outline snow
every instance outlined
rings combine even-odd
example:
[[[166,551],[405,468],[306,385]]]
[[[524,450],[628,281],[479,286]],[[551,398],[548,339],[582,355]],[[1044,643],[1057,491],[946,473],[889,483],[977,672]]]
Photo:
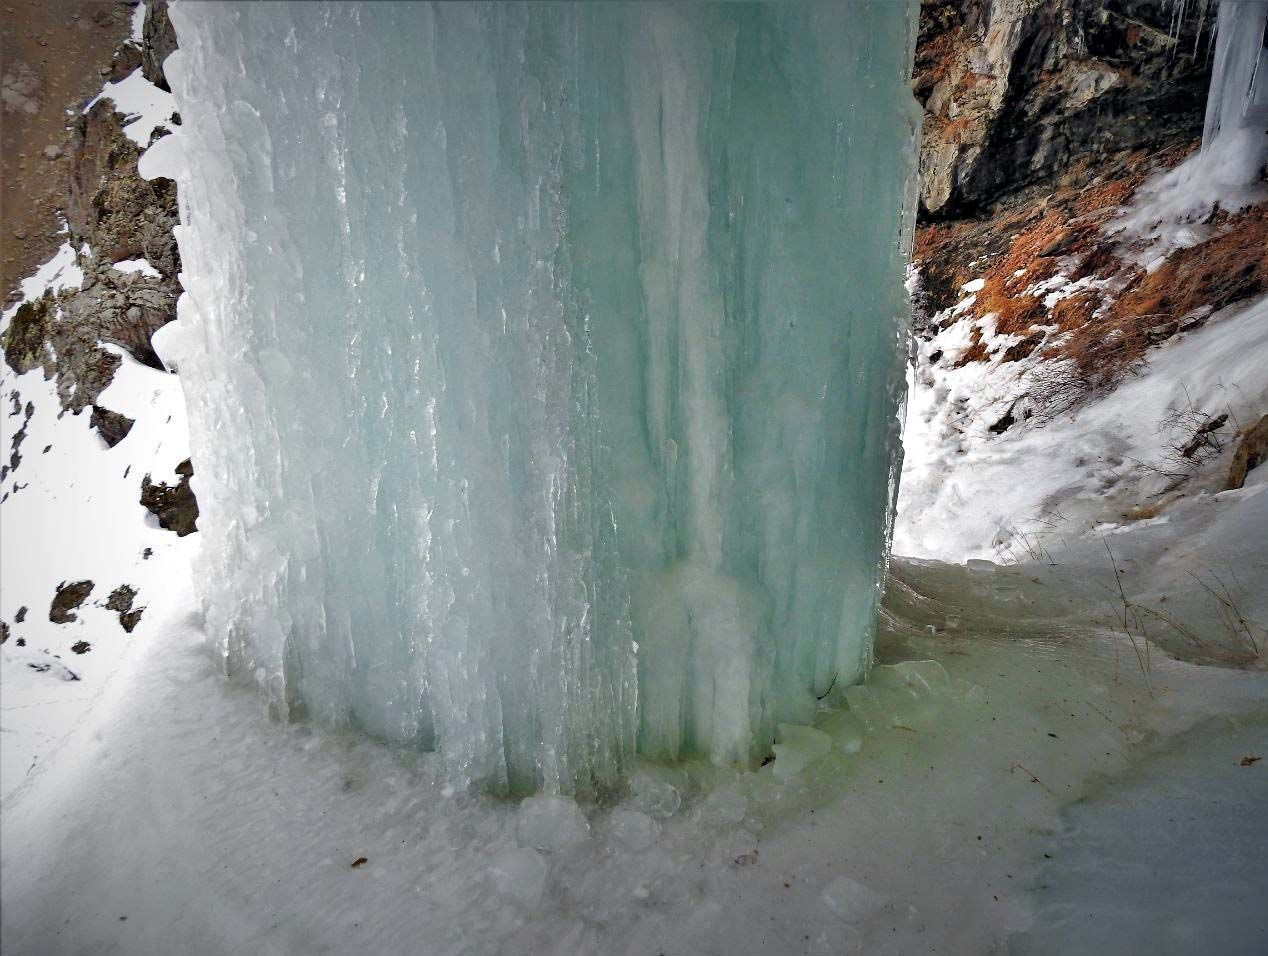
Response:
[[[135,144],[143,149],[149,146],[154,133],[160,127],[168,128],[171,124],[171,118],[177,111],[175,96],[149,82],[139,67],[120,81],[107,83],[99,94],[88,102],[82,112],[86,113],[101,100],[108,99],[114,102],[116,110],[128,117],[122,130]]]
[[[0,800],[7,804],[37,783],[44,767],[75,734],[112,682],[127,670],[135,645],[174,609],[186,585],[193,542],[161,529],[139,502],[142,476],[150,474],[156,482],[176,483],[175,466],[189,456],[183,396],[176,377],[145,367],[114,346],[105,346],[122,361],[110,386],[98,397],[98,404],[135,420],[130,432],[114,447],[109,449],[84,414],[63,413],[52,381],[38,368],[19,376],[0,362],[0,447],[8,464],[12,438],[22,428],[21,461],[0,486],[0,565],[3,569],[0,616],[11,627],[11,637],[0,649]],[[82,287],[84,272],[70,243],[63,243],[54,256],[20,284],[23,302]],[[49,607],[60,583],[92,580],[93,589],[71,624],[49,621]],[[126,584],[137,591],[132,607],[145,609],[132,634],[124,631],[117,613],[104,607],[113,589]],[[145,259],[117,262],[115,269],[158,275]],[[3,313],[0,330],[6,329],[19,308],[17,303]],[[89,258],[92,252],[85,243],[78,256]],[[15,622],[20,608],[26,608],[23,622]]]
[[[149,4],[144,0],[138,2],[134,8],[131,20],[131,27],[129,39],[135,45],[140,46],[144,41],[144,22]]]
[[[123,273],[139,273],[144,276],[154,278],[161,278],[160,273],[144,258],[125,260],[114,263],[112,268]]]
[[[7,499],[0,503],[0,564],[4,569],[0,617],[11,625],[12,635],[0,651],[0,797],[6,797],[30,779],[33,765],[47,759],[85,712],[129,652],[130,645],[165,611],[170,586],[180,579],[191,545],[157,526],[139,502],[141,479],[147,472],[156,481],[176,482],[172,468],[188,455],[184,437],[184,404],[176,378],[141,365],[117,349],[122,362],[111,385],[101,394],[98,404],[136,419],[132,430],[113,448],[108,448],[83,415],[62,414],[53,380],[45,381],[39,368],[17,377],[6,367],[0,377],[0,391],[5,403],[4,432],[5,446],[22,416],[14,417],[9,407],[16,391],[18,406],[33,405],[19,466],[2,485]],[[95,587],[72,624],[56,624],[49,620],[49,608],[59,583],[91,579]],[[138,591],[134,606],[147,608],[134,633],[126,634],[115,613],[103,607],[110,592],[125,583]],[[77,679],[58,680],[59,669],[40,672],[34,669],[57,661]],[[82,640],[91,648],[81,655],[70,650]],[[28,608],[23,623],[13,623],[20,607]]]
[[[36,272],[31,276],[22,280],[19,285],[22,296],[21,302],[35,301],[47,291],[57,292],[78,289],[82,286],[84,274],[77,262],[75,251],[68,243],[63,243],[51,259],[37,268]],[[17,308],[17,303],[5,312],[0,327],[6,328]]]

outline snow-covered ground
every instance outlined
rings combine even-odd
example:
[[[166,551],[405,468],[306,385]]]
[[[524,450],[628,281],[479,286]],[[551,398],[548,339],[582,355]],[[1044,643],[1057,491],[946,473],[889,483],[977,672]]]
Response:
[[[1073,585],[1083,624],[1118,622],[1119,631],[1192,660],[1263,667],[1268,638],[1268,494],[1268,468],[1252,469],[1242,489],[1224,490],[1240,432],[1268,412],[1268,295],[1214,311],[1204,307],[1174,335],[1147,351],[1145,362],[1115,388],[1056,414],[1046,412],[1035,385],[1060,361],[1039,350],[1019,361],[1007,362],[1005,352],[1019,337],[994,335],[993,313],[975,319],[971,309],[982,282],[966,282],[960,303],[932,317],[933,336],[919,340],[910,372],[904,460],[894,538],[894,552],[916,558],[1037,565]],[[1263,186],[1219,178],[1227,157],[1217,149],[1152,178],[1103,228],[1122,251],[1147,270],[1160,259],[1210,238],[1215,205],[1229,213],[1265,199]],[[1077,287],[1060,272],[1040,289],[1052,305]],[[976,333],[987,346],[985,360],[961,362]]]
[[[133,654],[59,757],[30,788],[4,804],[2,942],[12,952],[271,953],[353,952],[410,953],[1187,953],[1198,938],[1222,953],[1256,953],[1268,942],[1268,916],[1258,904],[1268,874],[1265,767],[1243,759],[1264,754],[1268,674],[1186,665],[1155,651],[1147,672],[1105,632],[1068,625],[1039,566],[983,574],[951,566],[902,563],[881,652],[899,664],[877,667],[867,687],[844,690],[826,703],[815,728],[788,728],[774,763],[747,774],[697,764],[644,768],[617,805],[579,807],[560,797],[503,802],[444,789],[432,757],[385,748],[359,737],[269,721],[253,692],[221,678],[194,620],[178,611],[137,639]],[[1158,895],[1157,871],[1194,892]]]
[[[1268,296],[1236,303],[1216,313],[1207,305],[1190,314],[1173,316],[1182,331],[1147,352],[1147,362],[1118,387],[1070,409],[1045,397],[1045,384],[1061,361],[1038,349],[1016,362],[1006,352],[1024,336],[997,334],[994,312],[976,318],[972,308],[984,283],[979,278],[964,284],[958,304],[928,318],[935,334],[917,342],[909,377],[904,459],[894,538],[895,553],[953,561],[984,557],[1005,561],[1044,557],[1075,540],[1101,535],[1110,525],[1159,513],[1162,522],[1172,501],[1221,491],[1239,428],[1253,424],[1268,408]],[[1170,255],[1209,240],[1221,229],[1216,212],[1227,215],[1268,201],[1268,188],[1259,173],[1268,150],[1261,131],[1229,129],[1177,167],[1149,178],[1100,230],[1124,260],[1153,273]],[[1123,277],[1071,279],[1062,271],[1025,289],[1049,310],[1061,300],[1093,288],[1114,295]],[[1180,453],[1200,425],[1223,414],[1228,416],[1195,460]],[[986,359],[962,361],[977,339],[986,347]],[[1059,262],[1073,271],[1081,256],[1076,251]],[[1254,268],[1255,263],[1233,263],[1230,268]]]

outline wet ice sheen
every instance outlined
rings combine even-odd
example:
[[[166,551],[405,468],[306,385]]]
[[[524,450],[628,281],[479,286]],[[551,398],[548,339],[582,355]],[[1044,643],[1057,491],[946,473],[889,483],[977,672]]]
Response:
[[[818,695],[858,680],[866,667],[892,511],[907,304],[903,286],[918,111],[907,88],[915,3],[859,2],[843,4],[185,4],[171,8],[181,47],[168,69],[183,121],[180,133],[147,155],[147,171],[180,177],[185,298],[170,349],[188,396],[204,558],[200,576],[208,626],[233,671],[254,675],[277,712],[355,725],[387,740],[439,751],[453,782],[480,781],[496,790],[594,792],[620,778],[636,754],[750,765],[768,754],[777,722],[809,723]]]

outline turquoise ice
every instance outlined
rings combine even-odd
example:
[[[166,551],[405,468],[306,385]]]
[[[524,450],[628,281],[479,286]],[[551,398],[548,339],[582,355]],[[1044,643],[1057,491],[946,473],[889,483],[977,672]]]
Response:
[[[182,117],[181,244],[187,291],[172,352],[189,404],[203,551],[200,577],[207,622],[230,671],[256,679],[277,714],[357,727],[392,742],[440,751],[452,780],[508,791],[600,792],[618,782],[635,754],[748,765],[768,754],[777,723],[807,723],[828,688],[864,677],[888,545],[898,464],[914,161],[920,114],[908,92],[915,2],[723,4],[173,4],[181,50],[168,65]]]

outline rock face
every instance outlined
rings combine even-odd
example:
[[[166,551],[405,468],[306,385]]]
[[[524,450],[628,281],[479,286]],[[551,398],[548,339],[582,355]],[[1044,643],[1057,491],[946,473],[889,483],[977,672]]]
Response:
[[[80,286],[21,304],[0,341],[3,361],[19,375],[38,369],[54,382],[62,410],[77,414],[91,408],[89,422],[109,448],[128,436],[134,421],[97,401],[122,362],[118,350],[155,369],[164,368],[150,341],[156,331],[175,318],[180,260],[172,229],[178,222],[175,184],[169,180],[144,180],[136,169],[142,150],[124,131],[125,119],[106,98],[83,114],[80,95],[65,114],[57,110],[59,131],[71,116],[67,140],[47,147],[48,174],[70,234],[54,238],[52,247],[65,240],[75,252],[74,265],[84,274]],[[153,82],[167,90],[160,64],[176,46],[165,3],[149,3],[142,48],[129,41],[118,48],[108,66],[93,63],[93,80],[121,80],[139,69]],[[158,516],[160,525],[184,536],[196,530],[197,504],[188,481],[193,469],[187,460],[176,469],[181,480],[171,485],[138,480],[141,502]],[[0,480],[10,476],[31,457],[29,443],[22,445],[35,408],[14,389],[4,395],[5,446],[0,461]],[[48,610],[50,622],[70,624],[93,592],[94,582],[85,580],[60,584]],[[124,632],[132,632],[144,614],[135,588],[122,583],[111,592],[103,605],[116,615]],[[69,649],[86,654],[91,644],[82,640]],[[13,617],[16,625],[26,618],[25,606]],[[150,141],[166,131],[159,125]],[[166,125],[180,122],[174,114]]]
[[[121,626],[126,633],[131,633],[139,622],[144,611],[143,607],[134,609],[133,604],[137,595],[136,589],[125,583],[115,588],[110,594],[105,606],[109,610],[116,612]]]
[[[115,111],[113,101],[101,100],[76,122],[71,147],[72,165],[66,214],[74,246],[86,240],[98,259],[114,261],[144,257],[163,276],[175,276],[181,263],[171,228],[178,223],[175,183],[168,179],[142,180],[136,169],[141,150],[123,133],[123,116]]]
[[[925,111],[921,156],[920,217],[926,221],[960,218],[988,212],[995,203],[1026,188],[1091,179],[1100,160],[1132,149],[1156,149],[1192,140],[1200,135],[1210,69],[1208,45],[1210,18],[1191,12],[1178,23],[1173,5],[1163,0],[923,0],[913,88]]]
[[[175,317],[176,300],[182,290],[176,277],[181,265],[172,230],[178,222],[175,185],[171,180],[144,181],[136,171],[140,150],[123,132],[122,119],[109,101],[101,101],[77,121],[72,139],[69,196],[66,213],[72,247],[90,250],[77,256],[85,277],[81,288],[22,305],[2,339],[5,360],[18,374],[42,365],[46,377],[55,377],[63,409],[76,413],[93,404],[111,380],[120,360],[101,345],[119,345],[138,361],[160,370],[164,367],[150,344],[153,333]],[[159,275],[118,271],[115,262],[144,257]]]
[[[11,432],[9,450],[7,459],[0,459],[0,482],[18,468],[23,458],[20,449],[27,435],[27,427],[34,413],[34,405],[28,401],[24,408],[19,401],[16,392],[9,395],[13,405],[6,418],[20,418],[21,424],[15,428],[12,424],[8,426]]]
[[[996,435],[1033,416],[1059,414],[1115,387],[1145,363],[1148,350],[1221,308],[1268,290],[1268,210],[1258,205],[1235,213],[1213,210],[1184,248],[1173,250],[1147,271],[1114,235],[1113,222],[1147,179],[1179,163],[1200,144],[1210,66],[1214,6],[1156,0],[924,0],[912,88],[925,107],[919,211],[914,257],[920,276],[914,332],[925,340],[958,318],[971,322],[969,347],[952,358],[958,368],[970,362],[1013,363],[1036,358],[1049,363],[1023,402],[978,424]],[[1048,280],[1082,284],[1071,294],[1049,298]],[[962,313],[945,312],[964,300]]]
[[[134,424],[133,420],[119,413],[101,407],[93,404],[90,425],[97,430],[108,447],[113,447],[125,438]]]
[[[145,78],[163,90],[170,92],[170,87],[163,72],[162,63],[177,47],[175,32],[168,15],[168,3],[164,0],[150,0],[147,7],[143,28],[143,46],[141,64]]]

